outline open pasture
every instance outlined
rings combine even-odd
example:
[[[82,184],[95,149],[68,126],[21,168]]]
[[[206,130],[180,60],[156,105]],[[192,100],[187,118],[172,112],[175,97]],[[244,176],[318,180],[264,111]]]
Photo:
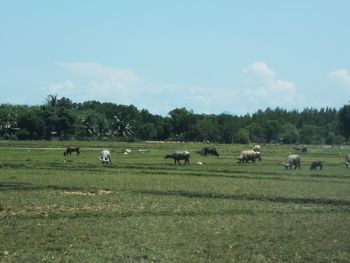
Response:
[[[64,142],[24,142],[0,141],[0,262],[349,262],[350,254],[350,170],[343,165],[345,155],[350,152],[349,148],[324,148],[320,146],[310,146],[307,153],[302,155],[301,170],[285,170],[281,164],[292,150],[292,146],[262,145],[262,163],[238,164],[236,158],[248,145],[215,145],[220,154],[219,158],[202,156],[195,152],[207,145],[200,143],[187,144],[173,143]],[[178,150],[187,150],[191,152],[191,164],[187,166],[173,166],[173,159],[164,159],[165,155]],[[103,166],[98,159],[100,151],[105,148],[111,149],[113,164]],[[63,151],[67,145],[80,145],[81,155],[64,156]],[[309,171],[310,165],[315,158],[324,161],[324,170]],[[130,149],[131,153],[123,154],[125,149]],[[139,149],[148,150],[140,153]]]

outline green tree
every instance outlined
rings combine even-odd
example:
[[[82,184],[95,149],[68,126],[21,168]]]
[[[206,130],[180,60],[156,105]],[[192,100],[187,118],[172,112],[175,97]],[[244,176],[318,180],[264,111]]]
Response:
[[[104,115],[100,114],[93,110],[85,110],[80,112],[78,119],[77,126],[78,134],[79,138],[100,138],[107,134],[109,130],[108,128],[108,124]]]
[[[264,141],[269,142],[276,141],[280,134],[282,129],[281,124],[276,120],[267,120],[263,125]]]
[[[118,105],[114,110],[114,114],[111,120],[110,119],[111,124],[111,128],[113,133],[116,137],[120,137],[124,138],[128,137],[130,138],[135,136],[136,126],[140,117],[140,116],[139,112],[135,106],[131,105],[127,106],[123,105]]]
[[[15,106],[8,104],[3,104],[5,105],[0,105],[0,137],[7,139],[12,137],[17,127],[17,120],[18,110]]]
[[[245,144],[249,144],[250,142],[249,137],[249,133],[248,129],[244,128],[242,128],[238,131],[237,136],[237,142],[240,143]]]
[[[57,99],[56,104],[58,107],[62,107],[67,109],[71,109],[75,107],[75,105],[69,98],[63,97],[59,99]]]
[[[215,119],[213,118],[204,118],[198,121],[197,121],[195,129],[197,130],[196,134],[197,139],[201,141],[207,141],[205,140],[212,141],[218,141],[220,138],[217,125]]]
[[[46,99],[47,105],[52,107],[56,107],[57,105],[58,97],[57,99],[58,95],[48,95]]]
[[[293,144],[297,142],[298,142],[299,137],[299,133],[295,125],[288,123],[289,124],[285,124],[282,128],[282,133],[281,138],[284,144],[285,143],[289,144]]]
[[[249,132],[249,136],[251,140],[251,141],[256,142],[263,142],[264,140],[264,131],[262,126],[257,122],[252,122],[248,127]]]
[[[339,121],[339,126],[341,134],[348,140],[349,140],[350,136],[350,105],[344,105],[339,111],[338,117]]]
[[[113,122],[112,120],[112,129],[114,134],[118,137],[129,137],[135,134],[133,129],[135,128],[129,123],[127,119],[120,119],[117,115],[114,118]]]
[[[178,108],[169,112],[170,118],[171,118],[172,130],[175,136],[176,137],[182,140],[188,140],[195,139],[195,135],[194,128],[195,130],[196,119],[192,111],[189,111],[185,108]]]
[[[146,140],[152,140],[156,138],[157,132],[156,128],[154,124],[155,123],[143,123],[139,129],[138,134],[141,139]]]
[[[218,126],[219,132],[221,135],[221,142],[227,143],[231,143],[232,144],[237,138],[237,134],[240,127],[240,121],[238,117],[225,114],[222,114],[218,116]]]
[[[304,125],[299,131],[299,139],[300,143],[305,144],[311,144],[315,142],[316,137],[318,128],[316,126],[312,125]]]
[[[41,118],[39,109],[35,108],[29,108],[29,109],[21,113],[21,114],[18,119],[18,127],[19,127],[21,131],[19,132],[20,136],[22,133],[22,139],[42,139],[45,133],[45,124],[42,118]]]
[[[75,135],[77,119],[77,117],[74,111],[67,109],[63,107],[60,107],[57,112],[57,121],[56,126],[58,134],[59,135],[61,139],[67,139],[71,136]]]
[[[55,107],[44,105],[42,106],[41,107],[41,117],[43,121],[45,124],[45,131],[44,138],[48,140],[50,140],[56,133],[57,135],[58,118],[57,111]]]

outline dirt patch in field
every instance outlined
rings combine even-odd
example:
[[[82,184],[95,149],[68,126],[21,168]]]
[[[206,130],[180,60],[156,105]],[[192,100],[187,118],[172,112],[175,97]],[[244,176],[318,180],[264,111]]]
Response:
[[[64,196],[65,195],[69,195],[84,196],[95,196],[108,195],[114,192],[107,190],[99,190],[96,192],[90,192],[74,191],[63,191]]]
[[[25,207],[20,210],[14,211],[10,208],[0,211],[0,218],[4,216],[27,216],[42,215],[46,216],[52,213],[65,213],[74,212],[72,213],[81,212],[97,212],[106,211],[113,212],[121,210],[119,204],[111,204],[107,203],[109,204],[91,205],[85,204],[81,206],[73,206],[57,205],[33,206],[29,206]]]

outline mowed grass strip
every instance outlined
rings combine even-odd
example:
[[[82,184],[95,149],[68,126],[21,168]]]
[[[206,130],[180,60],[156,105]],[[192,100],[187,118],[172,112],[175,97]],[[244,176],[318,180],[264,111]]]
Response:
[[[309,147],[310,151],[302,157],[302,169],[294,171],[285,170],[281,165],[291,151],[291,147],[268,145],[263,147],[263,162],[252,164],[238,164],[235,159],[241,150],[248,147],[243,145],[215,145],[221,154],[219,158],[202,156],[196,153],[205,144],[173,144],[117,143],[83,142],[81,155],[63,156],[64,143],[50,143],[51,149],[33,149],[30,142],[25,143],[23,150],[17,141],[13,148],[0,149],[0,261],[8,262],[178,262],[348,262],[350,247],[350,188],[349,171],[342,164],[347,149],[324,149],[319,146]],[[174,166],[172,160],[164,159],[164,155],[184,148],[192,153],[191,166]],[[99,151],[108,147],[112,153],[112,166],[101,165],[98,159]],[[313,159],[322,159],[325,164],[324,170],[310,171],[309,166]],[[35,148],[48,148],[48,142],[34,142]],[[137,149],[148,149],[146,153],[139,153]],[[131,149],[130,154],[124,154],[125,149]],[[6,147],[11,146],[11,142],[7,142]]]

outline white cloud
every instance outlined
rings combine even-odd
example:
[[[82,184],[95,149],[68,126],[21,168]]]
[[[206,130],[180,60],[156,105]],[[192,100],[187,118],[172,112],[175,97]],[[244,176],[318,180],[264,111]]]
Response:
[[[247,81],[247,86],[243,88],[225,87],[204,87],[184,85],[179,85],[175,83],[153,83],[148,81],[132,70],[114,68],[95,63],[56,63],[62,68],[71,73],[70,80],[59,83],[53,83],[49,85],[50,94],[54,93],[60,96],[66,96],[75,101],[97,100],[103,102],[111,102],[128,105],[132,104],[140,109],[144,108],[153,113],[164,114],[177,107],[185,107],[188,109],[192,109],[197,113],[217,114],[227,111],[240,114],[244,114],[248,112],[254,112],[258,109],[263,109],[267,107],[286,107],[290,105],[295,105],[294,100],[301,98],[296,93],[296,88],[294,83],[278,78],[276,72],[268,67],[266,63],[260,62],[255,62],[249,67],[242,70]]]
[[[339,69],[339,70],[329,73],[328,76],[331,79],[341,84],[343,87],[349,91],[350,91],[350,76],[349,72],[345,69]]]
[[[268,67],[266,63],[262,62],[254,62],[252,65],[247,68],[242,69],[242,72],[247,74],[251,74],[262,77],[275,77],[276,73]]]
[[[72,81],[68,80],[65,81],[60,83],[51,83],[47,89],[47,92],[50,94],[65,94],[65,95],[73,93],[77,88],[73,83]]]
[[[146,80],[131,70],[114,68],[95,63],[55,63],[73,74],[74,81],[66,81],[62,83],[54,83],[50,84],[49,89],[51,92],[62,96],[72,95],[72,100],[76,101],[97,100],[102,102],[107,101],[128,105],[132,104],[140,108],[144,108],[154,113],[163,114],[177,107],[185,107],[201,113],[219,113],[223,111],[232,109],[232,103],[237,101],[237,93],[232,89],[219,88],[215,89],[165,83],[152,83]],[[68,94],[68,91],[74,90],[76,94]]]
[[[76,83],[80,84],[73,84],[72,81],[68,81],[61,83],[56,83],[50,84],[48,90],[56,94],[65,96],[70,95],[74,96],[73,100],[85,101],[86,100],[95,100],[117,102],[123,104],[132,104],[134,97],[142,94],[145,87],[149,86],[144,80],[133,71],[128,69],[122,69],[114,68],[95,63],[55,63],[59,66],[72,73]],[[73,91],[73,85],[75,88],[75,93],[67,91]],[[72,89],[68,90],[70,86]]]
[[[296,105],[297,101],[303,99],[297,93],[296,87],[294,83],[290,81],[284,80],[278,77],[275,71],[268,67],[267,63],[261,62],[255,62],[250,66],[242,70],[242,72],[246,77],[246,85],[243,93],[247,98],[248,100],[259,104],[259,108],[274,107],[278,106],[283,107],[288,106],[293,104]]]
[[[92,79],[96,79],[109,80],[123,86],[124,85],[129,85],[138,83],[143,80],[133,71],[128,69],[122,69],[114,68],[106,66],[96,63],[57,63],[57,65],[61,66],[66,69],[70,71],[79,75],[87,77]]]

